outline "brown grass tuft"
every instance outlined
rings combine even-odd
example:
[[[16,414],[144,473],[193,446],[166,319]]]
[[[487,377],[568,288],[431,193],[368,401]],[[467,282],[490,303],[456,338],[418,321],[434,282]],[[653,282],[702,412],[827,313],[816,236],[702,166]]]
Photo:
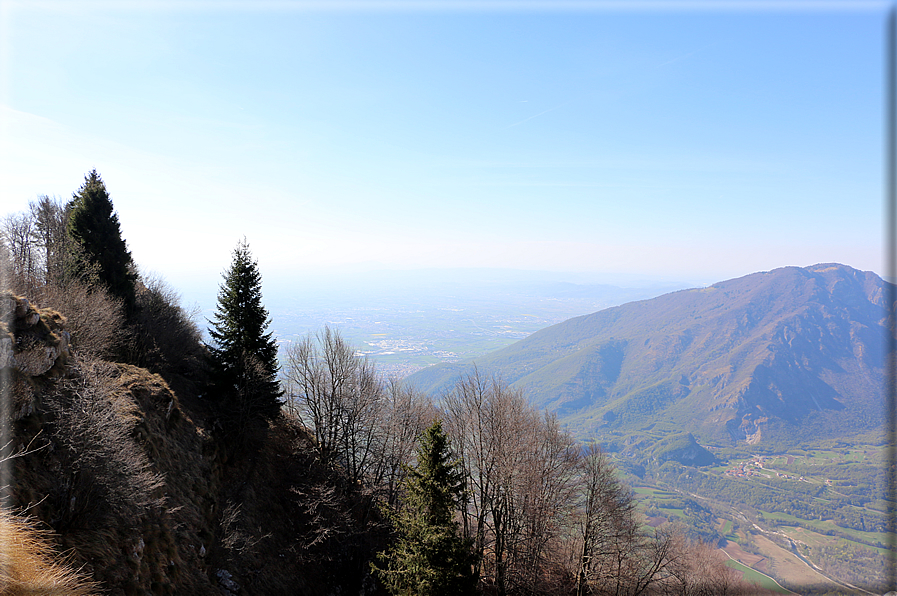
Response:
[[[0,595],[5,596],[64,596],[89,596],[97,594],[96,586],[80,574],[70,568],[58,558],[44,535],[29,525],[27,521],[14,516],[6,510],[0,510]]]

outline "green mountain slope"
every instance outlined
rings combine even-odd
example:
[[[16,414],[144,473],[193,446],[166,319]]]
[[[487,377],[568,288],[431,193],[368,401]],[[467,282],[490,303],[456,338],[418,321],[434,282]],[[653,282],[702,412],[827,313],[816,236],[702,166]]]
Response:
[[[555,411],[580,434],[590,434],[601,428],[637,429],[653,424],[673,430],[688,430],[708,439],[754,443],[793,439],[795,429],[841,434],[873,429],[883,423],[882,396],[884,351],[890,325],[886,319],[886,283],[874,274],[835,264],[823,264],[805,268],[787,267],[603,310],[546,328],[506,348],[476,360],[424,369],[409,378],[421,388],[437,393],[451,386],[459,375],[478,369],[481,374],[498,374],[513,386],[524,388],[536,405]]]

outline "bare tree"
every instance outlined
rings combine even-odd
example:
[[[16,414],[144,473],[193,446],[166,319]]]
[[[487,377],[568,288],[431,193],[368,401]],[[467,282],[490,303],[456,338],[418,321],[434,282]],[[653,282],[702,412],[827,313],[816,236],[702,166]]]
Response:
[[[288,399],[291,403],[287,411],[294,411],[305,425],[313,430],[318,450],[323,460],[341,464],[351,480],[356,483],[364,477],[371,466],[378,432],[379,410],[383,395],[383,389],[372,362],[356,354],[355,349],[343,339],[338,331],[326,327],[315,336],[309,335],[288,348],[284,376]]]
[[[519,390],[512,390],[498,378],[484,379],[476,372],[459,380],[455,387],[442,398],[447,427],[468,475],[469,502],[463,516],[464,528],[473,542],[478,559],[476,571],[484,583],[493,585],[498,593],[548,591],[549,569],[562,567],[559,544],[567,533],[568,518],[576,500],[575,483],[578,453],[574,440],[560,427],[555,417],[540,415]]]
[[[375,458],[370,469],[369,482],[391,508],[395,506],[399,497],[399,491],[407,467],[413,463],[418,438],[437,416],[437,412],[429,396],[393,377],[388,381],[380,404]]]
[[[43,286],[63,283],[68,247],[66,228],[68,212],[63,203],[42,195],[37,201],[30,203],[28,212],[7,215],[0,224],[0,238],[5,246],[11,261],[13,277],[11,289],[33,298],[38,296]]]
[[[556,415],[546,413],[540,421],[534,434],[535,444],[524,463],[524,482],[517,494],[519,514],[522,521],[520,532],[512,550],[515,562],[514,575],[517,583],[547,592],[556,589],[547,579],[546,570],[562,568],[564,563],[562,543],[566,540],[571,521],[571,514],[577,502],[577,475],[580,461],[579,446],[567,432],[561,428]]]
[[[676,556],[666,570],[668,575],[658,586],[657,592],[665,596],[733,596],[767,594],[773,593],[741,578],[739,573],[726,565],[727,556],[707,542],[687,538],[682,529],[675,529],[673,533],[673,546]]]
[[[445,425],[457,453],[461,459],[468,482],[469,504],[463,511],[462,521],[465,535],[472,539],[474,551],[476,555],[474,571],[475,576],[482,578],[484,574],[483,563],[487,549],[487,541],[491,542],[492,537],[487,533],[490,510],[498,492],[496,488],[499,456],[496,442],[490,430],[494,426],[492,400],[495,389],[495,382],[482,378],[476,370],[472,375],[459,379],[452,390],[443,397],[442,404],[446,412]]]
[[[12,271],[13,290],[33,296],[35,290],[40,284],[38,277],[40,267],[34,244],[35,221],[30,213],[8,214],[3,220],[0,235],[11,259]]]
[[[661,586],[679,555],[675,548],[674,533],[667,530],[655,530],[653,536],[643,528],[630,489],[616,478],[612,466],[596,444],[589,444],[583,457],[580,483],[582,495],[578,524],[579,533],[578,540],[579,548],[576,595],[593,594],[621,596],[639,596]]]
[[[582,504],[578,518],[580,552],[578,557],[577,584],[576,595],[583,596],[589,593],[589,580],[593,575],[593,566],[598,564],[598,558],[605,549],[603,544],[611,526],[612,518],[620,506],[630,506],[614,474],[613,469],[599,445],[593,442],[587,445],[581,464],[580,484],[582,492]]]
[[[42,275],[44,284],[63,283],[66,269],[66,261],[70,246],[69,240],[66,228],[70,209],[62,201],[43,195],[36,201],[29,204],[30,214],[34,222],[34,243],[38,249],[42,266]]]

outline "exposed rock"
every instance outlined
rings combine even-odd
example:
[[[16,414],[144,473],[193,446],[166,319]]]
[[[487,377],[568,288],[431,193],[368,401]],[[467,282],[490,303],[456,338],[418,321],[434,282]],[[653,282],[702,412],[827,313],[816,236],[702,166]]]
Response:
[[[240,586],[232,578],[231,574],[227,570],[219,569],[216,574],[220,586],[230,593],[235,594],[240,592]]]
[[[16,361],[13,348],[14,344],[14,339],[10,336],[5,337],[0,337],[0,369],[8,367],[15,366]]]
[[[69,356],[70,334],[64,330],[65,318],[57,312],[50,309],[37,309],[25,298],[4,291],[0,296],[0,340],[0,368],[13,367],[29,377],[39,377],[54,369],[61,370]]]

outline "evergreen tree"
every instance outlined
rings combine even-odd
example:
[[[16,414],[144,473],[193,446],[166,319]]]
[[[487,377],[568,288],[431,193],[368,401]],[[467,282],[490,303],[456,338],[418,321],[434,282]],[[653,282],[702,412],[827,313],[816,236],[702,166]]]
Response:
[[[443,433],[441,422],[437,420],[421,435],[416,467],[409,469],[404,485],[406,495],[400,509],[391,516],[399,536],[397,542],[377,557],[386,565],[381,568],[372,563],[372,568],[393,595],[432,596],[470,594],[474,593],[475,579],[472,574],[472,553],[470,541],[462,537],[458,525],[454,520],[454,514],[464,502],[464,478],[458,465],[450,460],[451,455],[447,436]]]
[[[135,281],[137,277],[133,270],[133,262],[125,241],[122,237],[118,217],[113,208],[112,202],[101,177],[95,169],[86,175],[84,183],[67,206],[70,212],[67,227],[67,234],[73,242],[69,267],[74,275],[99,284],[114,297],[122,301],[127,313],[132,313],[135,302]]]
[[[243,420],[256,417],[273,418],[279,414],[281,392],[277,378],[277,347],[271,333],[265,331],[271,322],[261,300],[261,276],[244,238],[234,251],[232,263],[219,290],[217,309],[209,332],[214,342],[209,347],[212,360],[212,394],[233,414]]]

